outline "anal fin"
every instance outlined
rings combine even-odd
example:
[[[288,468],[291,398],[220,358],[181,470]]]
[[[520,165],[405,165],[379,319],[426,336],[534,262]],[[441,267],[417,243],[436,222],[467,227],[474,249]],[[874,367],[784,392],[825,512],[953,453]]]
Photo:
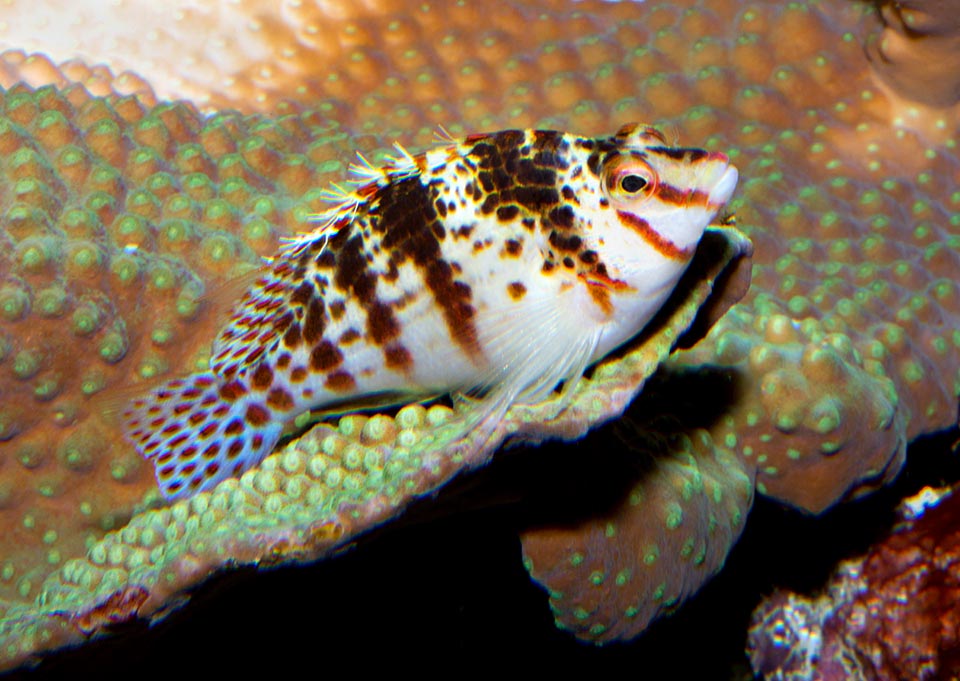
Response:
[[[283,422],[276,419],[266,406],[258,403],[238,382],[225,387],[213,372],[203,372],[168,382],[131,402],[122,413],[124,434],[143,456],[154,464],[157,481],[163,495],[172,499],[184,497],[211,488],[224,479],[238,476],[261,461],[274,447],[282,432]]]

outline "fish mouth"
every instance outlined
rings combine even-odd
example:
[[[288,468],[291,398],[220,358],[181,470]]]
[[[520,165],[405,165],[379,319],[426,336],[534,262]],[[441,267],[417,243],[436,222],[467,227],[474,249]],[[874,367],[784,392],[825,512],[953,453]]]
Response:
[[[727,165],[720,176],[718,180],[714,183],[709,195],[709,204],[717,206],[721,206],[727,203],[735,191],[739,177],[738,169],[732,165]]]

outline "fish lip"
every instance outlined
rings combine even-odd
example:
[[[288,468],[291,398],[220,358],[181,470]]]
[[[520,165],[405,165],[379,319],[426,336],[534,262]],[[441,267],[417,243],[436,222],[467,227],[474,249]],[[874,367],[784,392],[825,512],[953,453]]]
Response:
[[[728,165],[710,191],[709,202],[714,205],[720,206],[727,203],[735,191],[739,178],[739,174],[737,168],[732,165]]]

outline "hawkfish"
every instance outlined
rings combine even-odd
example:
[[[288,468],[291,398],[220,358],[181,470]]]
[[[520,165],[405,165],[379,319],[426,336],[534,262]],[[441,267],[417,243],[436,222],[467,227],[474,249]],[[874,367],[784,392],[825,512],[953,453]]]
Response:
[[[723,153],[673,146],[653,127],[628,123],[612,136],[589,138],[551,130],[513,130],[441,139],[438,146],[416,156],[401,148],[379,168],[362,159],[352,167],[354,187],[335,186],[327,194],[336,204],[319,217],[319,227],[287,241],[239,300],[213,344],[209,370],[169,381],[127,404],[123,414],[125,437],[154,465],[159,488],[168,499],[188,496],[253,467],[269,454],[290,422],[301,412],[389,396],[398,404],[441,395],[466,396],[469,427],[488,425],[514,404],[536,404],[552,398],[561,383],[566,394],[589,366],[640,332],[669,296],[691,260],[702,234],[734,193],[739,173]]]

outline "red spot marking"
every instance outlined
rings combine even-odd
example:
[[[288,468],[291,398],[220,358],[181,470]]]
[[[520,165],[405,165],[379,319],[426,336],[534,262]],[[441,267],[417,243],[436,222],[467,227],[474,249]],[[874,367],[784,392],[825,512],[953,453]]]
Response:
[[[231,476],[235,477],[239,476],[243,469],[243,466],[242,462],[237,462],[239,463],[235,464],[231,473]]]
[[[160,442],[155,441],[145,446],[143,452],[146,458],[150,458],[152,452],[157,449],[160,444]]]
[[[651,246],[666,258],[682,261],[688,260],[693,255],[693,249],[682,249],[655,231],[646,220],[625,211],[616,211],[621,224],[636,232]]]
[[[206,439],[212,436],[217,429],[217,423],[208,423],[204,428],[199,431],[199,435],[202,439]]]
[[[195,471],[197,467],[197,463],[189,463],[183,467],[181,471],[182,475],[189,476]]]
[[[160,434],[165,436],[174,434],[182,429],[182,425],[178,422],[172,422],[160,431]]]
[[[232,381],[220,387],[219,394],[221,398],[229,402],[234,401],[245,394],[247,391],[244,385],[238,381]]]
[[[192,405],[188,403],[179,403],[173,407],[173,411],[176,415],[180,415],[191,409]]]
[[[157,405],[153,405],[147,410],[147,414],[151,416],[153,416],[161,412],[161,408]]]
[[[202,478],[200,477],[196,477],[190,480],[190,486],[193,490],[194,489],[198,488],[202,483]]]
[[[254,426],[260,426],[270,421],[270,412],[259,404],[250,404],[247,409],[245,419],[248,423]]]
[[[202,457],[209,459],[216,457],[220,450],[220,442],[213,442],[205,448],[202,453]]]
[[[160,400],[166,400],[175,394],[167,390],[161,390],[156,393],[156,397]]]
[[[156,429],[165,423],[165,418],[161,417],[152,420],[149,424],[151,429]]]
[[[297,367],[293,369],[290,375],[290,381],[296,383],[304,381],[308,375],[308,373],[305,367]]]
[[[159,469],[158,473],[160,477],[165,478],[169,478],[175,471],[175,466],[170,465]]]
[[[343,357],[338,348],[329,341],[325,339],[314,347],[311,353],[311,368],[316,371],[326,371],[334,368],[342,362]]]
[[[219,471],[219,464],[216,462],[211,462],[206,468],[204,472],[205,477],[210,478],[214,477]]]
[[[189,439],[189,435],[186,433],[182,433],[168,442],[168,447],[172,449],[177,448],[181,444]]]
[[[326,376],[325,387],[334,392],[345,392],[350,391],[356,388],[355,378],[348,372],[340,370]]]
[[[196,388],[188,388],[181,393],[181,396],[186,399],[193,399],[201,395],[201,391]]]
[[[166,452],[161,455],[157,457],[155,461],[155,465],[162,465],[166,464],[173,459],[173,452]]]
[[[397,371],[407,371],[413,366],[413,360],[408,350],[403,346],[398,343],[393,343],[384,349],[385,362],[387,367]]]
[[[201,400],[200,405],[206,407],[208,407],[218,402],[218,398],[213,395],[207,395]]]
[[[338,345],[348,345],[355,342],[361,338],[360,334],[355,328],[350,328],[343,332],[338,340]]]
[[[132,439],[140,439],[144,434],[142,430],[137,429],[133,431],[129,434]],[[132,424],[135,425],[137,424]]]
[[[207,387],[213,384],[214,380],[209,376],[200,376],[195,379],[194,384],[200,387]]]
[[[473,144],[485,139],[486,139],[490,136],[485,133],[475,133],[469,135],[465,137],[464,142],[467,144]]]
[[[273,380],[273,373],[268,364],[260,364],[253,373],[252,378],[252,383],[253,387],[259,390],[264,390],[269,388]]]
[[[225,429],[224,433],[227,435],[235,435],[240,433],[244,430],[243,422],[238,419],[234,419],[229,423]]]
[[[189,417],[188,421],[191,426],[197,426],[201,423],[206,420],[206,412],[196,412]]]
[[[259,434],[255,434],[252,439],[252,445],[253,449],[258,450],[263,446],[263,437]]]
[[[231,459],[239,455],[243,449],[243,444],[241,440],[234,440],[230,445],[227,452],[227,457]]]
[[[308,399],[313,397],[314,393],[315,392],[311,389],[306,389],[302,391],[302,393],[303,397]]]
[[[216,418],[221,418],[226,415],[229,411],[229,406],[221,404],[216,407],[213,412],[213,416]]]
[[[261,346],[250,352],[246,359],[247,362],[252,363],[256,362],[265,352],[265,347]],[[273,335],[269,333],[264,333],[265,337],[268,338]]]
[[[180,481],[176,481],[171,483],[167,488],[170,493],[175,493],[182,487],[182,483]]]
[[[292,395],[282,388],[275,388],[268,393],[267,404],[275,409],[283,411],[288,411],[294,407]]]
[[[197,452],[198,448],[194,445],[190,445],[190,446],[181,451],[181,458],[188,459],[193,457]]]

